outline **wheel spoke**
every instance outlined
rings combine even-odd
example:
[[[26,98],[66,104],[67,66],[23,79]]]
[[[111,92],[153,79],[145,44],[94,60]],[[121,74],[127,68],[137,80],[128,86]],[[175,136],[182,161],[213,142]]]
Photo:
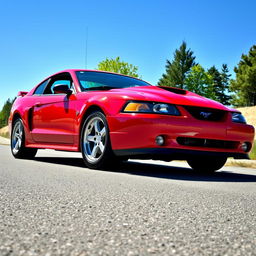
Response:
[[[105,147],[101,141],[99,144],[99,148],[101,152],[101,154],[102,154],[105,148]]]
[[[105,137],[106,133],[106,130],[104,126],[100,132],[101,137]]]
[[[17,140],[15,144],[14,149],[17,150],[19,149],[19,140]]]
[[[17,133],[20,134],[21,132],[21,124],[19,123],[17,127]]]
[[[98,146],[96,145],[94,145],[91,155],[92,157],[96,158],[96,155],[98,151]]]
[[[17,134],[17,138],[16,136],[17,140],[22,140],[22,135],[21,134]]]
[[[96,141],[95,140],[95,136],[88,135],[87,137],[87,141],[92,142]]]
[[[100,130],[100,124],[99,120],[95,120],[94,125],[95,131],[96,133],[100,133],[101,128]]]
[[[22,142],[20,138],[18,140],[18,145],[20,149]]]
[[[93,128],[93,124],[92,124],[88,127],[87,132],[87,134],[90,134],[91,133]]]

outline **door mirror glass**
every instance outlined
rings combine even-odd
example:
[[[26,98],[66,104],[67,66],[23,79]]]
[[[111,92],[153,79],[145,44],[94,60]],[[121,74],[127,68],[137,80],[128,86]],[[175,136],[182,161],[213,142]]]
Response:
[[[70,90],[69,86],[65,84],[55,84],[53,88],[52,89],[55,95],[56,94],[65,94],[69,95],[72,94],[72,90]]]

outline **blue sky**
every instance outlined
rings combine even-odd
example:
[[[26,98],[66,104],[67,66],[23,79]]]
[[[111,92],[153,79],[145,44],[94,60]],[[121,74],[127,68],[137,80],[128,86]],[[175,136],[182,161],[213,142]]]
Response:
[[[196,56],[196,61],[206,68],[215,65],[219,68],[223,63],[227,63],[231,71],[239,61],[242,53],[247,53],[252,45],[256,43],[256,13],[256,0],[231,1],[186,0],[182,1],[164,0],[111,1],[53,0],[22,1],[18,0],[7,1],[1,0],[0,29],[1,34],[0,47],[0,72],[1,76],[0,87],[0,109],[8,97],[13,98],[19,90],[29,90],[47,76],[64,69],[71,68],[85,68],[85,59],[86,31],[88,27],[87,69],[96,69],[97,63],[107,57],[112,58],[119,56],[123,60],[139,67],[138,73],[145,79],[155,85],[165,70],[166,59],[172,59],[174,50],[185,40]]]

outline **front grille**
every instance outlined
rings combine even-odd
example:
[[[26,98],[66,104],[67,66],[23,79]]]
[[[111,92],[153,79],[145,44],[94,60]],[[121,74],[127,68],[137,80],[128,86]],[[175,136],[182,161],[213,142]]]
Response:
[[[224,119],[227,112],[225,111],[215,109],[207,108],[194,107],[188,106],[184,106],[185,109],[195,118],[200,120],[211,121],[220,121]]]
[[[196,147],[201,147],[214,148],[233,149],[237,148],[239,144],[239,142],[232,141],[218,140],[211,139],[197,138],[182,137],[178,137],[177,140],[177,141],[180,145]]]

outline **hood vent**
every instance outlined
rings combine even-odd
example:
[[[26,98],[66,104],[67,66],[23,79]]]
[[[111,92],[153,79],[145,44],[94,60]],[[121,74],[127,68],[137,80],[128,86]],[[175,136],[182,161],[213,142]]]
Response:
[[[172,87],[162,86],[158,86],[159,88],[169,91],[173,93],[184,95],[188,94],[187,93],[187,91],[179,88]]]

